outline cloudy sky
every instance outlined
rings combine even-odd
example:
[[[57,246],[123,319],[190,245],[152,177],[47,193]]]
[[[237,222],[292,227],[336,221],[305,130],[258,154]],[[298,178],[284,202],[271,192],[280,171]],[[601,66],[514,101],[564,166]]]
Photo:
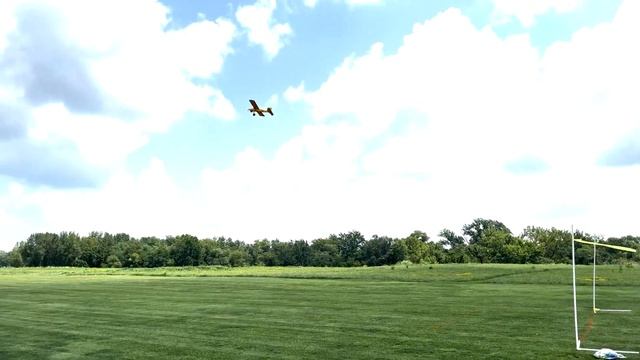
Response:
[[[568,228],[572,225],[603,236],[639,235],[640,173],[640,2],[583,0],[524,1],[502,0],[414,2],[391,0],[268,0],[229,2],[204,0],[93,0],[0,1],[0,249],[8,250],[35,231],[126,232],[134,236],[192,234],[200,237],[227,236],[248,242],[260,238],[309,239],[354,229],[369,235],[404,236],[419,228],[433,237],[444,227],[456,231],[477,217],[501,220],[517,234],[527,225]],[[275,117],[251,117],[248,98],[274,109]]]

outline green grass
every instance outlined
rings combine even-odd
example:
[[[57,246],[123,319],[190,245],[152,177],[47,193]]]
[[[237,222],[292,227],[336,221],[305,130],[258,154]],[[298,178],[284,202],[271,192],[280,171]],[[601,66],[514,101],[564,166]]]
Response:
[[[490,358],[528,359],[539,358],[590,359],[591,353],[575,353],[574,348],[570,266],[561,265],[413,265],[369,268],[233,268],[90,269],[60,268],[0,269],[0,359],[265,359],[404,359],[427,358],[483,359]],[[585,347],[608,347],[636,350],[637,329],[640,325],[640,269],[598,266],[598,293],[601,307],[630,308],[633,314],[591,314],[591,267],[578,267],[580,321]]]

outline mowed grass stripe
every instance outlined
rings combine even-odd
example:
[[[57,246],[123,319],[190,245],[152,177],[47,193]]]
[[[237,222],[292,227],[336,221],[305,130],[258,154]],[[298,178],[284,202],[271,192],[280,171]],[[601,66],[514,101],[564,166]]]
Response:
[[[437,281],[406,282],[391,280],[373,280],[369,273],[360,272],[362,279],[300,279],[265,277],[175,277],[54,275],[42,270],[27,274],[0,275],[0,333],[0,359],[82,358],[111,359],[295,358],[348,359],[369,358],[378,359],[443,358],[508,358],[523,359],[552,357],[588,359],[590,354],[573,352],[572,314],[570,288],[565,285],[545,285],[546,279],[539,280],[537,284],[446,280],[471,270],[478,277],[487,276],[479,266],[458,268],[422,269],[425,273],[444,272],[433,276]],[[620,345],[633,345],[638,318],[630,315],[616,325],[611,318],[597,318],[593,324],[607,326],[593,329],[587,340],[602,338]],[[602,287],[603,301],[615,298],[618,303],[639,298],[634,287]],[[581,324],[585,324],[590,306],[590,287],[579,288]],[[507,278],[518,280],[518,276],[495,277],[495,268],[489,268],[488,275],[505,282]],[[499,270],[505,273],[531,270],[515,267]],[[547,272],[539,271],[526,276],[548,276]],[[618,277],[624,282],[626,274],[635,275],[632,270]]]

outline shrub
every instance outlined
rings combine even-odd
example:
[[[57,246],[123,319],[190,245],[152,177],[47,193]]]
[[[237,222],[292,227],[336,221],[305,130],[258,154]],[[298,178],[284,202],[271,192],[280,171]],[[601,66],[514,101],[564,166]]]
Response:
[[[410,265],[414,264],[409,260],[403,260],[400,264],[405,266],[405,268],[409,268],[409,264]]]
[[[72,267],[88,267],[88,263],[84,260],[82,259],[76,258],[71,264]]]
[[[122,267],[122,265],[118,257],[117,256],[112,254],[107,257],[105,261],[106,266],[112,268],[117,268]]]

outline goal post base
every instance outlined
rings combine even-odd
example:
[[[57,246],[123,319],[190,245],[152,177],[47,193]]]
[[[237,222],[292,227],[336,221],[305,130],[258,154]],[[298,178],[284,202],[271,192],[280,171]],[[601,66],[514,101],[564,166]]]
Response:
[[[627,312],[632,312],[632,310],[622,309],[604,309],[594,308],[594,314],[598,312],[610,312],[614,313]]]
[[[640,352],[636,351],[619,350],[611,349],[614,351],[618,353],[629,354],[640,354]],[[602,349],[583,348],[578,347],[576,350],[581,351],[590,351],[595,352],[600,350]]]

